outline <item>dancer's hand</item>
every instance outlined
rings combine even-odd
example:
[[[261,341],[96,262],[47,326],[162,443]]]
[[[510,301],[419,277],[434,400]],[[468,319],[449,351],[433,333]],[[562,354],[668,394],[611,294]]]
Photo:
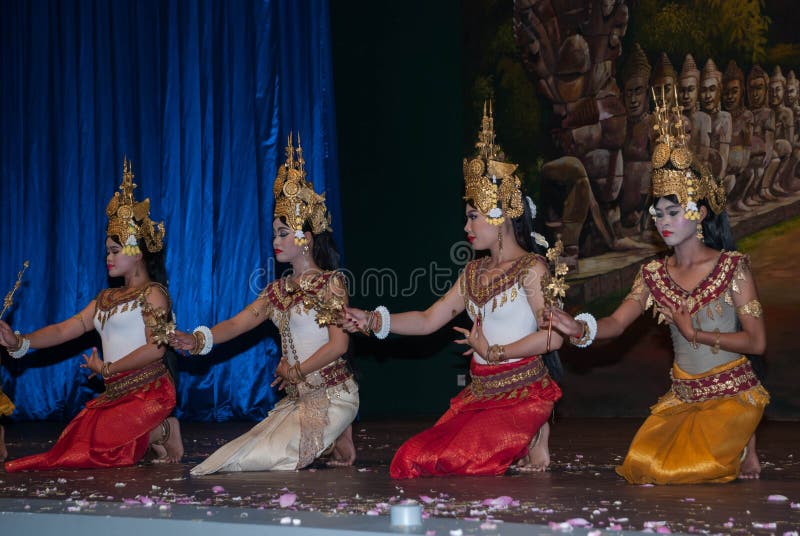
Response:
[[[177,330],[175,330],[169,337],[169,343],[174,349],[179,350],[191,351],[195,348],[196,341],[193,335]]]
[[[369,314],[368,312],[361,309],[350,307],[345,307],[343,314],[342,324],[341,328],[350,333],[358,332],[366,333],[366,327]]]
[[[16,347],[18,343],[17,338],[12,329],[5,321],[0,320],[0,345],[1,345],[7,348],[12,347]]]
[[[86,363],[81,364],[79,368],[88,368],[93,373],[87,378],[91,378],[97,375],[101,375],[103,365],[103,361],[99,358],[97,348],[93,348],[90,357],[83,353],[83,357]]]
[[[481,318],[479,315],[474,322],[471,331],[457,326],[452,328],[466,337],[463,339],[454,340],[455,343],[471,346],[461,355],[469,356],[476,352],[480,355],[486,358],[488,354],[489,344],[485,336],[482,327]]]
[[[693,325],[691,316],[685,302],[683,302],[677,307],[671,305],[667,307],[662,311],[659,309],[665,317],[666,322],[675,326],[686,340],[691,341],[694,339],[695,329]]]
[[[288,361],[286,357],[282,357],[277,366],[274,373],[275,379],[269,386],[274,387],[277,385],[278,390],[283,390],[289,383],[288,378],[289,366]]]
[[[563,310],[557,307],[548,306],[543,309],[540,325],[540,330],[545,330],[550,327],[565,336],[579,338],[583,335],[583,325]]]

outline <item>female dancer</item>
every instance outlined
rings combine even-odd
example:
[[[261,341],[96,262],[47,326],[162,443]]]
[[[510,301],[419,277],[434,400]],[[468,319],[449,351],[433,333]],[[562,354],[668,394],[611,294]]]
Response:
[[[552,327],[571,337],[578,346],[587,347],[592,340],[618,337],[644,310],[654,306],[653,313],[669,324],[675,353],[671,389],[651,409],[651,414],[634,437],[627,456],[617,472],[631,483],[675,484],[731,481],[736,478],[758,478],[760,468],[755,449],[755,431],[770,397],[755,375],[746,354],[763,354],[766,343],[764,320],[747,256],[735,251],[724,206],[725,192],[704,166],[697,164],[685,145],[683,132],[673,132],[669,112],[657,107],[661,137],[654,151],[652,176],[653,204],[651,211],[658,231],[673,254],[642,266],[629,295],[612,315],[599,321],[585,313],[576,320],[559,310],[554,310]]]
[[[4,322],[0,321],[0,343],[8,349],[11,357],[20,358],[31,348],[48,348],[76,338],[94,328],[101,336],[104,360],[99,359],[96,347],[81,366],[102,377],[106,384],[106,391],[89,402],[67,426],[52,449],[47,452],[6,462],[5,469],[9,472],[63,468],[99,468],[129,466],[141,460],[150,444],[166,461],[177,462],[182,457],[183,449],[178,421],[170,415],[175,405],[175,391],[173,381],[162,362],[171,315],[171,302],[165,285],[166,279],[163,257],[164,224],[155,225],[149,218],[149,199],[136,203],[133,194],[134,185],[130,164],[126,161],[123,172],[122,194],[116,193],[107,206],[106,212],[109,218],[106,243],[109,277],[124,279],[123,287],[105,289],[79,313],[65,321],[45,327],[26,335],[15,332]]]
[[[541,284],[549,274],[545,260],[533,253],[534,237],[532,223],[534,206],[529,198],[523,201],[515,165],[498,160],[500,149],[494,142],[493,118],[484,111],[477,156],[464,164],[466,187],[466,233],[475,250],[489,250],[489,256],[469,263],[455,285],[438,301],[426,310],[391,314],[382,306],[371,312],[347,307],[345,329],[372,331],[381,339],[391,332],[406,335],[424,335],[436,331],[465,309],[474,323],[471,330],[456,328],[465,337],[455,342],[469,346],[464,355],[472,355],[470,369],[472,383],[451,401],[450,408],[433,427],[413,437],[400,447],[390,466],[391,477],[400,479],[439,475],[502,475],[511,464],[524,458],[523,466],[529,470],[544,470],[549,463],[547,420],[562,392],[550,377],[541,357],[547,350],[547,333],[538,331],[536,314],[545,307]],[[559,348],[562,338],[553,333],[551,347]]]
[[[196,354],[206,355],[215,343],[228,341],[270,319],[279,327],[283,356],[276,370],[273,385],[286,390],[287,395],[270,412],[266,418],[245,434],[224,445],[190,472],[195,476],[225,471],[295,470],[305,467],[333,447],[332,465],[351,465],[355,458],[351,426],[359,405],[358,386],[343,355],[348,350],[349,336],[335,324],[348,300],[341,274],[334,271],[338,266],[338,256],[331,235],[330,222],[323,196],[316,194],[311,183],[307,181],[299,138],[296,159],[290,136],[285,165],[280,168],[274,185],[275,201],[273,228],[273,245],[277,261],[292,264],[292,273],[269,284],[256,300],[235,316],[212,327],[199,326],[191,335],[177,331],[170,339],[174,347]]]

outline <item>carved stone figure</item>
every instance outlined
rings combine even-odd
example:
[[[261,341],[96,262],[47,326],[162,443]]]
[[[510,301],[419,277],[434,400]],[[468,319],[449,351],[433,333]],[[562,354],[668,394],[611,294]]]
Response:
[[[623,162],[622,149],[625,138],[626,115],[619,88],[613,77],[614,60],[620,55],[620,40],[627,26],[627,8],[622,1],[600,0],[568,4],[553,0],[517,0],[514,6],[514,32],[525,65],[541,93],[552,102],[555,123],[552,134],[564,155],[575,158],[583,166],[590,185],[591,197],[565,189],[561,182],[556,190],[563,190],[563,195],[557,200],[547,198],[546,204],[558,203],[562,214],[591,214],[593,222],[589,239],[596,251],[598,240],[606,249],[630,247],[626,241],[618,239],[620,227],[619,197],[623,182]],[[580,233],[566,232],[566,226],[576,223],[556,214],[549,214],[550,224],[560,226],[566,252],[577,252]],[[558,159],[549,166],[544,180],[559,180],[559,173],[550,171],[563,166],[564,172],[579,175],[574,169],[575,160]],[[581,181],[573,181],[568,188],[574,188]],[[600,209],[590,210],[596,204]]]
[[[768,199],[784,196],[788,193],[782,184],[783,177],[788,174],[793,176],[794,172],[793,162],[791,158],[792,148],[791,142],[794,138],[794,115],[792,109],[785,105],[786,80],[782,73],[780,66],[776,66],[770,79],[769,94],[769,103],[775,115],[775,134],[774,157],[765,173],[765,179],[762,188],[762,196]]]
[[[760,205],[765,199],[761,196],[764,176],[766,169],[772,158],[774,148],[775,121],[774,112],[767,105],[767,99],[769,83],[769,77],[760,65],[754,65],[750,72],[747,81],[747,92],[749,108],[754,117],[754,124],[751,142],[751,155],[748,167],[752,173],[742,197],[734,206],[734,210],[748,211],[752,207]]]
[[[710,57],[703,68],[700,85],[700,101],[702,110],[711,118],[711,127],[709,145],[709,155],[708,164],[714,176],[718,178],[726,177],[732,133],[732,118],[729,112],[721,110],[722,74]]]
[[[785,103],[793,112],[795,123],[794,133],[795,137],[791,140],[793,147],[797,147],[800,143],[800,82],[796,77],[794,70],[790,70],[787,75],[786,86]]]
[[[675,105],[674,97],[677,78],[677,74],[670,60],[666,53],[662,52],[654,66],[651,83],[657,99],[661,97],[662,92],[667,98],[670,105]]]
[[[683,108],[683,114],[690,119],[690,147],[695,156],[703,163],[708,164],[711,127],[711,119],[708,114],[699,110],[698,101],[700,74],[694,59],[691,54],[687,54],[684,61],[681,72],[678,78],[678,102]]]
[[[723,180],[728,194],[728,207],[734,206],[741,198],[750,180],[747,174],[752,172],[749,167],[750,149],[754,118],[752,112],[744,106],[745,84],[745,77],[743,72],[734,61],[730,60],[723,76],[723,88],[722,103],[725,110],[731,114],[732,122],[731,144],[729,154],[726,175]]]
[[[642,210],[650,188],[652,123],[649,111],[649,102],[648,87],[651,68],[644,52],[638,43],[634,46],[623,67],[622,74],[625,107],[627,116],[626,134],[622,152],[624,164],[622,196],[620,202],[623,226],[632,227],[641,221]]]

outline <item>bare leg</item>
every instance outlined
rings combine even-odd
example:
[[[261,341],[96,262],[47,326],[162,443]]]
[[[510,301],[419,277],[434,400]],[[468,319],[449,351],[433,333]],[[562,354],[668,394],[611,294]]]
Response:
[[[0,425],[0,462],[5,460],[7,458],[8,454],[6,446],[4,439],[4,429],[2,425]]]
[[[546,471],[550,463],[549,444],[549,423],[545,422],[536,435],[528,448],[528,455],[519,462],[517,466],[520,471],[525,472],[542,472]]]
[[[352,425],[348,425],[347,429],[335,440],[332,459],[327,462],[327,465],[332,466],[352,466],[356,458],[356,453],[352,436]]]
[[[745,457],[740,468],[739,479],[759,479],[761,470],[760,462],[759,462],[756,449],[755,433],[750,439],[747,444]]]
[[[150,445],[158,456],[157,461],[168,463],[179,463],[184,453],[184,449],[181,436],[179,423],[175,417],[169,417],[150,432]]]

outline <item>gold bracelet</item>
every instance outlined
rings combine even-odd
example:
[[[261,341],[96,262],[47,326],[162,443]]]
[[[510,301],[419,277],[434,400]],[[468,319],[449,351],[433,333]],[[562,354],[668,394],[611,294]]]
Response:
[[[9,348],[7,349],[11,352],[15,352],[20,350],[24,342],[24,337],[19,333],[14,333],[16,339],[16,343],[17,343],[15,348]]]
[[[693,335],[690,345],[691,343],[692,348],[696,350],[699,348],[699,344],[697,342],[698,330],[695,328],[693,328],[694,332],[693,331]]]
[[[198,355],[202,349],[205,345],[205,336],[202,332],[198,331],[193,331],[192,335],[195,341],[195,345],[190,351],[190,355]]]
[[[712,354],[718,354],[720,350],[720,333],[719,329],[715,329],[714,331],[715,335],[715,342],[711,349]]]
[[[111,373],[110,368],[111,363],[110,362],[106,362],[102,365],[100,373],[103,379],[105,380],[111,377]]]
[[[583,320],[577,320],[582,326],[582,332],[580,338],[571,336],[569,340],[572,345],[577,346],[585,345],[590,337],[590,331],[589,326],[587,322]]]

